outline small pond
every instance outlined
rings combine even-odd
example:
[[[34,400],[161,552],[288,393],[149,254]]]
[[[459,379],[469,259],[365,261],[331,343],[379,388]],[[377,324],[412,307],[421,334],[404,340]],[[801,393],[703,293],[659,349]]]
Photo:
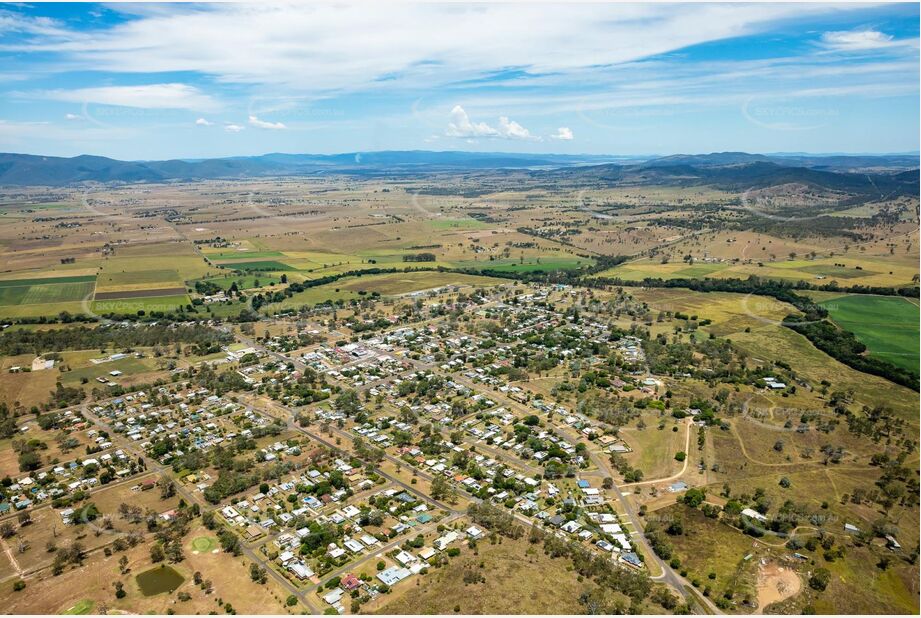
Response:
[[[171,567],[162,564],[160,567],[148,570],[137,575],[136,578],[139,588],[144,596],[151,596],[165,592],[171,592],[184,582],[184,577]]]

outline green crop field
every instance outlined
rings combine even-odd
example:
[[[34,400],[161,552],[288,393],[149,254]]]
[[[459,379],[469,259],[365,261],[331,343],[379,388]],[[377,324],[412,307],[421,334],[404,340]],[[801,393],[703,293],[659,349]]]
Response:
[[[675,274],[681,277],[694,278],[699,278],[708,276],[716,272],[723,270],[729,266],[727,264],[717,263],[699,263],[677,271]]]
[[[218,265],[225,269],[247,271],[280,271],[293,270],[289,265],[273,260],[267,260],[263,261],[226,262]]]
[[[72,283],[60,283],[44,285],[38,285],[0,286],[0,306],[34,305],[51,304],[48,308],[50,313],[55,313],[60,310],[53,305],[59,303],[80,301],[92,292],[94,287],[92,280]]]
[[[49,285],[36,285],[30,286],[23,300],[23,304],[31,304],[54,303],[81,300],[93,292],[93,285],[90,281],[85,283],[72,283]]]
[[[218,277],[210,278],[203,280],[216,285],[226,290],[230,288],[233,283],[237,284],[238,289],[242,290],[255,288],[279,282],[279,276],[271,276],[267,273],[264,275],[249,275]]]
[[[871,354],[905,368],[917,370],[919,365],[919,307],[905,298],[861,295],[848,295],[820,302],[829,312],[831,318],[843,328],[852,332],[866,345]]]
[[[79,283],[92,282],[96,280],[95,275],[86,275],[84,276],[58,277],[19,279],[0,280],[0,288],[11,287],[29,286],[34,285],[49,285],[56,284]]]

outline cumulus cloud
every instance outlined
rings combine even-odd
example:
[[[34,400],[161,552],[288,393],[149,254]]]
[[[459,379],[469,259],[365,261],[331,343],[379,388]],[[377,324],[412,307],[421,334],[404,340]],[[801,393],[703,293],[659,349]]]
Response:
[[[198,118],[194,123],[198,126],[211,126],[214,124],[213,123],[204,118]]]
[[[892,47],[899,44],[891,36],[876,30],[856,30],[854,31],[837,31],[824,33],[821,40],[824,47],[838,51],[862,51]]]
[[[451,137],[494,137],[498,135],[498,131],[484,122],[475,123],[471,121],[466,111],[459,105],[455,105],[451,112],[451,117],[446,134]]]
[[[529,140],[540,139],[532,135],[528,130],[518,123],[509,119],[508,117],[503,116],[499,118],[499,126],[498,128],[500,136],[508,139]]]
[[[84,120],[83,116],[76,114],[71,113],[67,113],[64,117],[68,120]]]
[[[258,128],[275,130],[286,129],[286,125],[280,122],[275,122],[275,123],[259,119],[256,115],[250,115],[248,119],[250,125],[254,126]]]
[[[225,131],[233,133],[237,133],[244,130],[246,128],[241,125],[231,123],[227,123],[224,127]]]
[[[459,105],[455,105],[451,112],[451,119],[445,134],[450,137],[467,138],[474,138],[483,137],[516,140],[539,140],[539,138],[531,134],[529,130],[505,116],[501,116],[497,127],[492,126],[485,122],[476,122],[472,121],[466,111]]]
[[[557,133],[550,136],[552,139],[569,141],[573,139],[573,133],[571,129],[567,127],[560,127],[557,129]]]

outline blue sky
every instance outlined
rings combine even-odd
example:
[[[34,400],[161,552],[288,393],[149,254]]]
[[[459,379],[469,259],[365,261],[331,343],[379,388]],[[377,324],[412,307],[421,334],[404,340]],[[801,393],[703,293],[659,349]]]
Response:
[[[127,159],[191,158],[261,154],[268,152],[317,153],[409,149],[616,154],[669,154],[740,150],[752,152],[916,152],[919,147],[919,8],[917,4],[498,4],[289,4],[0,4],[0,151],[67,156],[88,153]]]

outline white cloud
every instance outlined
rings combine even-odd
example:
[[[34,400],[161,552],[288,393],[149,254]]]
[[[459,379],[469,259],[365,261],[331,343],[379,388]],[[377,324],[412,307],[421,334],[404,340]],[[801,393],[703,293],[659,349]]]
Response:
[[[484,122],[473,123],[464,109],[459,105],[455,105],[451,112],[451,120],[446,131],[446,135],[452,137],[471,137],[478,136],[493,137],[498,135],[498,131]]]
[[[873,30],[858,30],[854,31],[843,31],[827,32],[822,35],[822,46],[838,51],[862,51],[893,47],[899,45],[892,36]]]
[[[498,127],[493,127],[484,122],[475,122],[471,121],[466,111],[459,105],[455,105],[451,112],[451,120],[445,133],[448,137],[469,138],[485,137],[518,140],[539,140],[539,137],[533,136],[528,129],[505,116],[500,116]]]
[[[289,94],[363,90],[398,85],[425,85],[429,87],[490,76],[514,67],[525,82],[533,76],[577,73],[581,70],[633,61],[703,43],[760,32],[779,20],[839,12],[852,7],[776,3],[650,4],[437,4],[403,3],[384,6],[365,3],[337,4],[215,4],[205,5],[170,5],[168,9],[143,10],[120,24],[89,30],[67,29],[57,24],[27,24],[30,34],[0,46],[0,51],[61,53],[69,67],[128,73],[195,71],[221,83],[282,85]]]
[[[105,105],[152,109],[182,109],[199,110],[214,109],[218,106],[213,99],[196,88],[185,84],[176,83],[134,86],[116,86],[85,88],[67,90],[63,89],[22,93],[21,96],[77,103],[92,103]]]
[[[573,133],[571,129],[567,127],[559,127],[556,134],[550,136],[552,139],[563,140],[568,141],[573,140]]]
[[[241,125],[231,123],[227,123],[224,127],[225,131],[233,133],[237,133],[242,131],[246,128]]]
[[[36,144],[54,144],[63,143],[70,147],[65,156],[72,156],[86,151],[85,147],[89,145],[95,148],[109,146],[118,141],[131,141],[135,143],[144,136],[132,127],[109,128],[96,126],[88,123],[63,124],[43,121],[35,122],[11,122],[0,118],[0,141],[10,148],[14,147],[35,150]]]
[[[83,120],[84,118],[83,116],[76,114],[70,113],[65,114],[65,116],[66,120]]]
[[[65,29],[61,28],[58,21],[47,17],[30,17],[10,11],[0,11],[0,34],[15,33],[38,35],[58,36],[68,34]]]
[[[271,129],[275,130],[286,129],[286,125],[280,122],[274,122],[276,123],[260,120],[256,115],[250,115],[248,119],[250,125],[260,128],[265,129]]]
[[[211,126],[214,124],[213,123],[204,118],[198,118],[194,123],[198,126]]]
[[[499,125],[498,129],[500,136],[508,139],[529,140],[540,140],[540,138],[532,135],[529,131],[518,123],[502,115],[499,119]]]

